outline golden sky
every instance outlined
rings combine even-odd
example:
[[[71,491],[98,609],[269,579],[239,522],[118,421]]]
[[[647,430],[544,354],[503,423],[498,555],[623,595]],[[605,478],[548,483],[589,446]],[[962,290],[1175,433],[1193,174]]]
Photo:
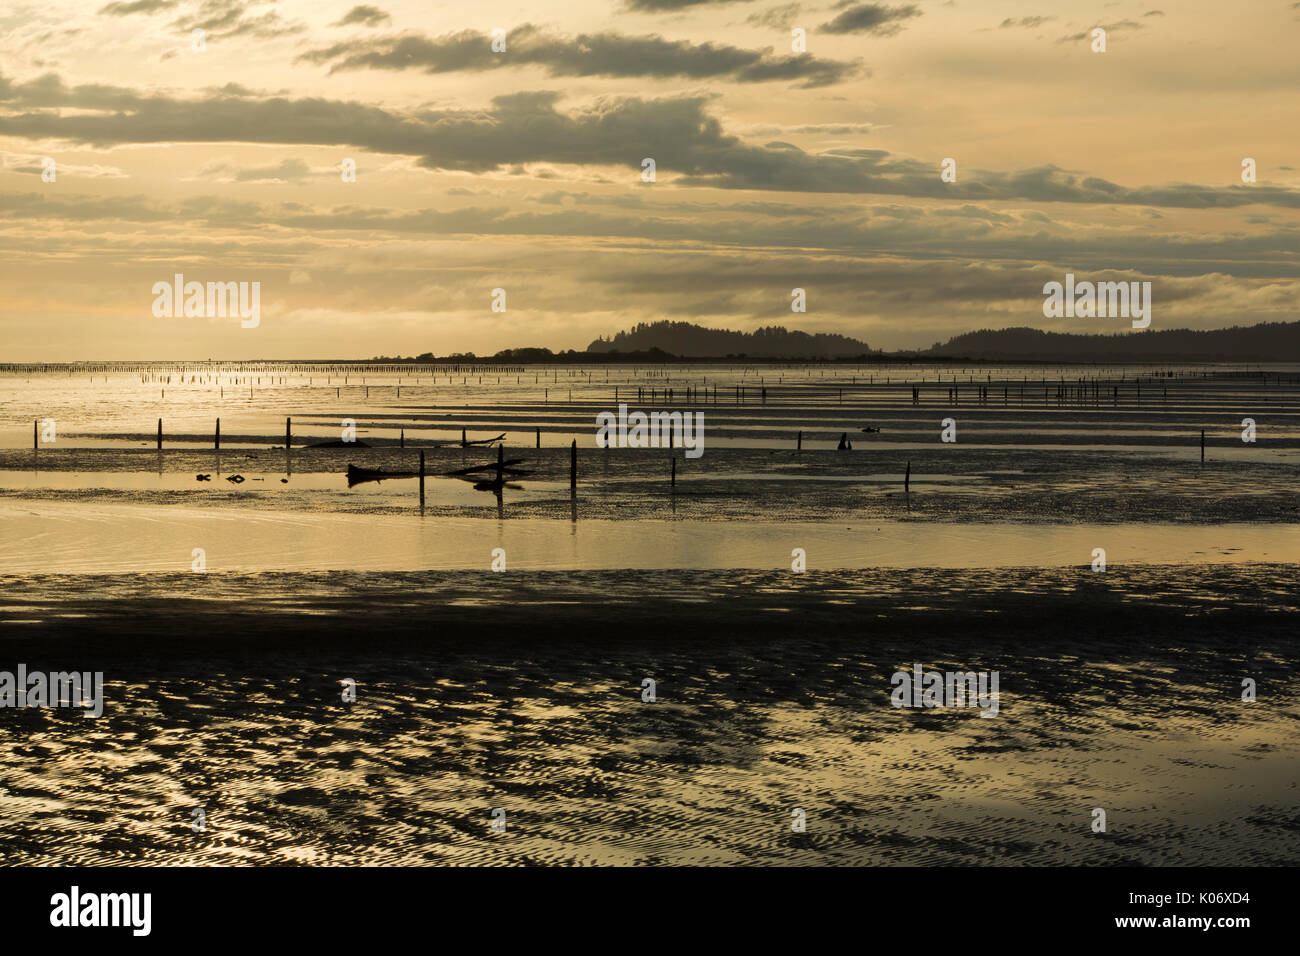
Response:
[[[1152,329],[1300,320],[1300,2],[1195,0],[869,3],[754,0],[582,0],[541,3],[192,0],[18,1],[0,10],[0,362],[149,358],[342,358],[539,346],[575,349],[636,323],[664,318],[746,330],[770,324],[857,336],[877,348],[923,347],[969,329],[1021,326],[1068,331],[1123,332],[1126,319],[1044,318],[1042,284],[1065,277],[1152,281]],[[189,281],[261,283],[261,320],[255,329],[228,318],[155,318],[152,287],[179,272]],[[790,312],[792,288],[806,289],[808,312]],[[1092,52],[1092,28],[1106,29],[1107,52]],[[805,30],[806,52],[792,53],[791,29]],[[1242,183],[1242,160],[1256,160],[1256,183]],[[956,182],[940,181],[943,159],[956,160]],[[643,158],[656,160],[655,183],[642,182]],[[491,311],[494,288],[506,289],[506,311]],[[492,30],[505,30],[505,52],[492,51]],[[343,160],[356,162],[356,182],[343,182]]]

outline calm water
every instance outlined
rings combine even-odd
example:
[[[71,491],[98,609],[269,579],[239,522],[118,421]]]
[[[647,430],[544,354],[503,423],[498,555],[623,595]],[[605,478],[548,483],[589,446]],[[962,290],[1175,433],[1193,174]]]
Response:
[[[191,568],[194,548],[203,548],[206,567],[222,571],[483,569],[491,564],[495,548],[506,551],[507,570],[790,568],[793,548],[804,548],[809,568],[906,567],[973,568],[1089,565],[1094,547],[1104,547],[1109,565],[1140,564],[1251,562],[1300,563],[1300,528],[1293,524],[1187,525],[1110,524],[1104,527],[970,523],[951,525],[883,521],[847,526],[822,522],[750,521],[705,523],[664,520],[594,519],[575,521],[540,519],[421,518],[404,516],[297,513],[169,506],[60,502],[13,502],[0,499],[0,520],[7,532],[0,544],[0,573],[176,571]]]
[[[998,443],[1181,445],[1203,428],[1239,431],[1241,417],[1254,416],[1279,448],[1300,445],[1300,365],[1277,364],[1267,378],[1208,378],[1253,374],[1254,366],[1234,365],[1180,368],[1174,378],[1154,367],[773,366],[561,367],[476,370],[406,366],[398,368],[251,363],[243,366],[162,364],[97,370],[61,367],[41,372],[0,366],[0,448],[32,448],[32,421],[54,419],[58,437],[53,447],[83,447],[121,442],[152,445],[160,417],[169,444],[210,447],[218,416],[225,445],[283,443],[285,417],[293,417],[295,442],[338,439],[343,418],[355,419],[362,440],[395,441],[403,428],[412,442],[458,440],[462,426],[480,438],[506,431],[511,445],[532,445],[539,427],[545,444],[593,446],[595,412],[616,409],[618,400],[636,407],[693,407],[706,413],[711,441],[724,445],[787,447],[798,430],[817,430],[821,442],[866,425],[883,428],[880,435],[854,437],[872,443],[937,441],[938,418],[955,411],[979,431],[967,440]],[[911,406],[912,385],[922,388],[921,406]],[[1087,390],[1058,398],[1058,385]],[[976,388],[988,388],[987,405],[977,404]],[[948,389],[958,388],[955,404],[949,402]]]

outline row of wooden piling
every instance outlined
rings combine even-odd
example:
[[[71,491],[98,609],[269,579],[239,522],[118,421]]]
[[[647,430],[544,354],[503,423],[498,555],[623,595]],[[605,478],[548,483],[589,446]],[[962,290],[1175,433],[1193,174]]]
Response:
[[[576,440],[572,442],[571,486],[576,487]],[[291,449],[292,440],[291,417],[286,417],[285,434],[285,450]],[[221,429],[219,416],[215,421],[214,440],[214,450],[220,450]],[[161,451],[163,444],[163,421],[160,417],[157,421],[156,446]],[[39,420],[33,420],[33,452],[39,451]],[[1201,463],[1205,462],[1205,430],[1200,431],[1200,453]],[[803,431],[799,430],[796,437],[796,451],[801,451]],[[405,440],[404,427],[399,433],[399,447],[405,449]],[[536,448],[541,448],[541,429],[536,427]],[[462,442],[466,432],[462,429]],[[422,450],[421,455],[422,464],[424,454]],[[670,444],[672,439],[670,432]]]
[[[214,449],[219,450],[221,438],[221,420],[219,416],[215,419],[214,436]],[[292,442],[291,417],[286,417],[285,434],[285,448],[290,449]],[[156,447],[161,450],[163,443],[163,421],[161,417],[157,420]],[[34,420],[33,425],[34,450],[39,448],[39,420]],[[399,429],[399,447],[405,449],[405,432],[404,427]],[[536,447],[541,449],[541,429],[536,427]],[[462,441],[465,441],[465,430],[462,428]]]

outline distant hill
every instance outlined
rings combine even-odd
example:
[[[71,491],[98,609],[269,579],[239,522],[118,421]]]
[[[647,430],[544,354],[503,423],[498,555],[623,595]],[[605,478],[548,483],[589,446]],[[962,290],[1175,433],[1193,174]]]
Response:
[[[1009,361],[1014,360],[1071,362],[1256,361],[1261,362],[1300,361],[1300,321],[1211,330],[1178,329],[1104,334],[1082,334],[1047,332],[1027,327],[977,331],[963,334],[925,350],[906,354],[918,357]]]
[[[368,361],[380,363],[410,362],[482,364],[615,363],[710,359],[791,360],[847,360],[870,356],[872,361],[967,360],[1002,362],[1025,361],[1068,363],[1165,362],[1300,362],[1300,321],[1211,330],[1170,329],[1096,334],[1047,332],[1027,327],[976,331],[962,334],[924,350],[872,351],[865,342],[838,334],[810,333],[773,326],[750,333],[701,327],[692,323],[662,321],[639,325],[610,339],[598,338],[582,352],[571,350],[556,352],[540,347],[507,348],[487,357],[464,352],[440,357],[427,352],[413,358],[379,356]]]
[[[628,331],[618,333],[611,339],[600,338],[589,345],[586,351],[596,353],[625,352],[642,352],[656,349],[685,358],[714,358],[737,357],[760,358],[841,358],[867,355],[871,350],[865,342],[836,334],[820,333],[811,334],[778,326],[762,328],[752,332],[712,329],[685,322],[660,321],[639,324]]]

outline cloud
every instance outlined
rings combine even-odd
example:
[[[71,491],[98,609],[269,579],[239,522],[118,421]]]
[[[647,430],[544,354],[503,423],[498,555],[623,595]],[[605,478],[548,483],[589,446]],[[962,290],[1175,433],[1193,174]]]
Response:
[[[842,149],[809,153],[789,143],[753,144],[727,132],[707,110],[712,98],[703,95],[660,98],[610,97],[565,112],[558,108],[558,92],[522,92],[495,97],[489,109],[427,109],[401,113],[355,102],[315,98],[257,97],[224,88],[196,98],[180,99],[161,94],[144,96],[120,87],[96,85],[69,87],[53,73],[23,84],[0,75],[0,135],[61,139],[98,146],[182,142],[236,142],[342,146],[413,158],[424,168],[479,173],[508,170],[534,164],[621,168],[639,173],[641,157],[655,157],[660,180],[683,186],[817,193],[874,194],[982,202],[1000,200],[1189,208],[1234,208],[1254,204],[1300,208],[1300,190],[1269,185],[1203,186],[1180,183],[1132,188],[1048,165],[1013,172],[969,171],[961,183],[941,183],[937,163],[893,155],[880,149]],[[63,113],[52,107],[76,107]]]
[[[834,34],[866,33],[881,37],[892,36],[903,29],[905,21],[923,14],[914,4],[894,7],[871,3],[852,4],[852,0],[844,0],[834,8],[844,10],[832,20],[818,28],[819,32]]]
[[[274,9],[257,16],[249,16],[249,8],[255,4],[241,0],[204,0],[195,15],[178,17],[170,26],[189,35],[194,29],[201,29],[214,38],[219,39],[243,36],[261,39],[266,39],[301,33],[307,29],[304,23],[285,21]]]
[[[61,178],[71,177],[91,179],[124,179],[130,177],[125,171],[117,167],[99,164],[85,165],[56,161],[55,171],[57,176]],[[48,157],[40,155],[16,153],[0,150],[0,169],[16,173],[40,177],[44,171],[43,160]]]
[[[861,71],[857,63],[828,60],[806,55],[775,56],[771,49],[749,50],[729,45],[666,39],[658,35],[632,36],[611,32],[566,36],[526,23],[507,34],[507,53],[492,52],[490,35],[469,30],[433,38],[418,34],[348,41],[304,53],[297,59],[317,63],[330,63],[330,72],[365,69],[392,70],[419,69],[433,74],[457,71],[482,71],[526,65],[542,66],[551,76],[680,77],[699,79],[727,77],[741,83],[800,79],[804,88],[830,85]]]
[[[228,182],[258,184],[300,184],[312,175],[312,170],[305,162],[296,158],[286,158],[276,165],[267,167],[233,167],[224,163],[216,163],[205,165],[197,174],[197,179],[219,182]]]
[[[332,26],[344,26],[356,24],[373,27],[384,23],[391,22],[391,16],[385,11],[377,7],[366,5],[357,5],[350,10]]]
[[[1145,29],[1145,25],[1131,20],[1125,20],[1107,24],[1103,24],[1099,26],[1109,34],[1122,31]],[[1091,38],[1091,30],[1060,37],[1057,41],[1058,43],[1075,42]]]
[[[615,311],[633,321],[653,316],[726,317],[729,324],[767,322],[789,314],[789,288],[804,287],[815,300],[821,327],[868,335],[874,345],[915,346],[973,328],[1004,324],[1041,326],[1042,283],[1072,270],[1096,279],[1149,279],[1156,283],[1162,325],[1177,320],[1221,326],[1223,314],[1243,323],[1292,319],[1299,287],[1293,230],[1281,228],[1244,237],[1234,229],[1214,235],[1190,224],[1187,233],[1160,232],[1134,215],[1088,230],[1057,215],[1043,222],[973,203],[951,205],[812,203],[678,203],[657,188],[613,193],[544,195],[529,209],[512,197],[461,208],[440,199],[436,208],[385,208],[345,204],[315,208],[306,202],[237,202],[218,194],[177,201],[142,195],[104,198],[53,190],[0,194],[0,218],[30,226],[30,234],[57,238],[25,252],[26,274],[37,292],[64,283],[73,297],[92,291],[96,308],[126,315],[139,312],[138,296],[158,278],[159,263],[179,262],[254,275],[279,288],[295,310],[329,309],[343,322],[371,323],[376,313],[418,313],[417,336],[428,342],[430,302],[436,301],[440,324],[454,310],[480,308],[485,276],[526,293],[530,320],[555,317],[555,334],[576,335],[577,315]],[[518,344],[516,328],[505,327],[497,347]],[[643,208],[621,206],[624,198],[652,193]],[[47,332],[48,297],[33,301]]]
[[[133,0],[133,2],[111,2],[97,11],[99,15],[116,16],[125,16],[140,13],[151,13],[158,12],[178,6],[179,0]]]
[[[797,1],[779,6],[773,7],[763,12],[752,14],[745,19],[747,23],[757,26],[762,26],[774,29],[789,29],[793,24],[794,18],[798,16],[801,10],[801,6]]]
[[[1120,230],[1088,231],[1048,220],[1031,210],[1013,215],[975,203],[933,208],[903,205],[846,208],[836,203],[675,203],[667,216],[662,200],[643,205],[624,196],[603,196],[559,190],[537,196],[534,203],[554,209],[546,212],[527,211],[503,200],[497,205],[427,208],[390,208],[349,205],[315,207],[299,202],[259,203],[206,194],[170,204],[140,195],[104,198],[76,194],[22,193],[0,194],[0,211],[10,220],[137,223],[149,225],[163,221],[198,240],[211,241],[220,230],[258,242],[288,241],[316,243],[349,234],[366,233],[371,240],[425,241],[431,237],[465,235],[635,240],[726,251],[743,248],[843,255],[860,262],[876,254],[920,263],[946,260],[995,264],[1076,263],[1089,269],[1123,267],[1172,275],[1224,274],[1250,278],[1300,278],[1292,231],[1283,227],[1244,238],[1238,233],[1152,234],[1146,224]],[[1026,230],[1026,221],[1057,227]],[[158,243],[172,243],[172,236],[158,236]],[[466,191],[447,190],[447,195],[466,195]],[[195,234],[196,221],[206,228]]]
[[[745,131],[757,135],[866,135],[880,128],[871,123],[825,123],[823,124],[808,124],[789,126],[781,126],[769,124],[758,124],[747,127]]]
[[[1058,19],[1054,16],[1028,16],[1017,19],[1015,18],[1006,18],[999,24],[1000,28],[1009,28],[1013,27],[1030,28],[1035,28],[1043,24]]]
[[[627,0],[626,7],[630,10],[641,12],[671,12],[683,10],[699,6],[743,2],[749,2],[749,0]]]

